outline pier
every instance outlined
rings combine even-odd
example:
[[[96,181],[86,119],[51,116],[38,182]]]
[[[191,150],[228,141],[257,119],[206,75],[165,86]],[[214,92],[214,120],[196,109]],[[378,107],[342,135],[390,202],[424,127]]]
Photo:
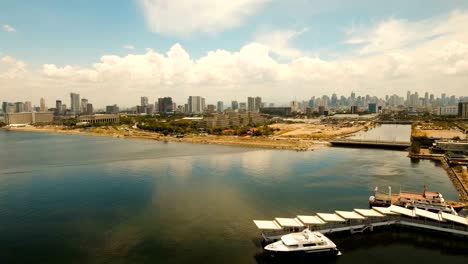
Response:
[[[428,231],[438,232],[468,238],[468,217],[464,217],[443,212],[435,213],[416,208],[411,210],[400,206],[391,205],[390,207],[372,207],[372,209],[355,209],[352,211],[336,211],[333,213],[319,213],[311,216],[299,215],[294,218],[280,218],[278,217],[273,220],[252,220],[262,233],[264,240],[268,242],[280,239],[282,235],[294,232],[299,232],[306,228],[326,234],[341,232],[349,232],[350,234],[361,233],[365,231],[372,231],[376,228],[392,226],[400,226]]]
[[[386,141],[374,140],[352,139],[348,139],[340,138],[342,139],[337,139],[329,141],[332,145],[337,146],[361,147],[372,148],[393,149],[404,150],[410,147],[411,143],[410,142],[396,141]]]

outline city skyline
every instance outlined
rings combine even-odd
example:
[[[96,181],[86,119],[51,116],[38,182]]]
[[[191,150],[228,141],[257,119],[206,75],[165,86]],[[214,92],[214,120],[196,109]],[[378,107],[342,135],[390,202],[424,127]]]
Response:
[[[365,1],[342,2],[245,0],[221,7],[217,1],[200,0],[198,5],[185,1],[149,0],[118,2],[113,5],[103,3],[85,2],[63,5],[59,1],[50,0],[40,3],[5,2],[0,11],[0,84],[3,100],[10,101],[31,100],[42,97],[49,102],[66,97],[69,92],[92,95],[94,106],[105,107],[110,93],[115,104],[126,106],[135,104],[129,99],[145,95],[155,98],[170,96],[176,101],[181,101],[191,95],[202,94],[209,102],[227,101],[261,93],[264,101],[280,103],[299,97],[305,98],[318,94],[348,94],[352,91],[362,95],[371,94],[381,97],[387,94],[403,94],[408,90],[438,94],[442,91],[464,97],[468,81],[468,3],[464,1],[395,1],[390,4]],[[219,16],[197,16],[192,13],[215,14],[218,9]],[[75,10],[95,10],[95,12],[79,12]]]

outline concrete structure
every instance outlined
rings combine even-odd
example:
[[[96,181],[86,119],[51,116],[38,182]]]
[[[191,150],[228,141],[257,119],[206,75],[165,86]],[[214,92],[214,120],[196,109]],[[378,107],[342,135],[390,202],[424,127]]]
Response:
[[[94,115],[85,115],[78,117],[78,121],[81,122],[86,122],[91,124],[102,123],[115,123],[119,122],[119,115],[111,114],[98,114]]]
[[[45,123],[49,123],[53,121],[53,112],[23,112],[21,113],[7,113],[5,116],[5,122],[7,125],[16,124],[30,124]]]
[[[239,113],[233,112],[229,112],[228,114],[216,113],[211,117],[202,118],[204,119],[200,123],[200,127],[205,128],[211,129],[216,128],[223,128],[243,126],[247,125],[264,124],[266,119],[259,114],[255,112]]]
[[[16,107],[15,112],[19,113],[24,112],[25,112],[24,109],[24,103],[22,102],[16,102],[15,105],[15,109]]]
[[[260,113],[264,114],[280,116],[286,116],[290,115],[292,111],[291,107],[262,107],[264,108],[260,108]]]
[[[71,93],[70,95],[71,101],[71,111],[76,114],[80,114],[81,107],[80,102],[80,95],[75,93]]]
[[[334,146],[350,146],[357,147],[372,148],[393,149],[397,149],[404,150],[411,146],[411,142],[385,141],[366,140],[354,139],[337,139],[335,140],[331,140],[330,143]]]

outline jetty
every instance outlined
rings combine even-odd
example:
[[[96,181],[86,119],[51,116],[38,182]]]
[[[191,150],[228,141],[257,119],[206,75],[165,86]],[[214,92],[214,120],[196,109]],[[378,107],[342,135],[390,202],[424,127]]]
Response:
[[[410,142],[400,141],[389,141],[373,140],[355,139],[343,138],[339,138],[341,139],[336,139],[328,141],[334,146],[342,146],[347,147],[345,146],[354,147],[379,148],[386,149],[392,149],[405,150],[410,147],[411,143]]]
[[[318,231],[324,234],[343,232],[349,232],[350,234],[361,233],[365,231],[374,231],[375,228],[393,226],[400,226],[422,230],[439,232],[452,235],[468,238],[468,217],[460,216],[443,212],[435,213],[418,208],[410,209],[398,206],[392,205],[389,207],[372,207],[372,209],[355,209],[352,211],[336,211],[333,213],[317,213],[314,215],[299,215],[293,218],[284,218],[278,217],[273,220],[252,220],[261,232],[263,239],[268,242],[279,240],[283,235],[294,232],[298,232],[306,228],[312,231]]]

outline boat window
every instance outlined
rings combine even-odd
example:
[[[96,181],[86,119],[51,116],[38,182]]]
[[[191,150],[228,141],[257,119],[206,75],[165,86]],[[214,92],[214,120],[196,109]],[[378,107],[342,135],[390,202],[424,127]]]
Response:
[[[303,247],[307,247],[316,246],[316,244],[314,243],[310,243],[308,244],[304,244]]]

